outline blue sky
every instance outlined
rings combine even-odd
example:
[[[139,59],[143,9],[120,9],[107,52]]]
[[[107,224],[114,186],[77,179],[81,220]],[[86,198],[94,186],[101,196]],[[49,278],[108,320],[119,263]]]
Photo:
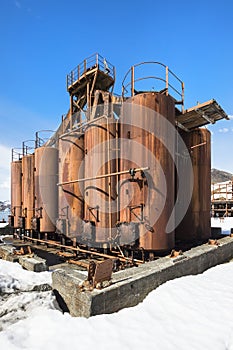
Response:
[[[0,62],[0,113],[1,123],[0,152],[3,156],[0,160],[0,200],[9,198],[8,180],[9,176],[9,148],[20,146],[22,141],[33,138],[36,131],[42,129],[56,129],[62,116],[69,109],[69,97],[66,91],[66,74],[86,57],[97,51],[116,66],[117,76],[115,92],[120,94],[123,77],[131,65],[143,61],[153,60],[163,62],[185,82],[185,108],[193,107],[197,101],[203,102],[214,97],[229,115],[233,115],[233,29],[232,22],[233,4],[231,0],[213,1],[189,1],[177,0],[157,1],[153,0],[137,1],[91,1],[58,0],[0,0],[1,57]],[[233,163],[228,155],[233,145],[233,120],[216,123],[211,127],[213,144],[212,166],[233,172]]]

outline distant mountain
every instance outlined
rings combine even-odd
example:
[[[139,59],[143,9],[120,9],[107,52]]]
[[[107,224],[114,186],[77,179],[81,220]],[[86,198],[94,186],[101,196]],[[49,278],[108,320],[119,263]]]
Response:
[[[219,170],[214,168],[212,169],[211,170],[211,183],[222,182],[228,181],[233,179],[233,174],[230,173],[225,171]]]
[[[8,201],[0,201],[0,211],[3,211],[7,209],[10,209],[10,202]]]

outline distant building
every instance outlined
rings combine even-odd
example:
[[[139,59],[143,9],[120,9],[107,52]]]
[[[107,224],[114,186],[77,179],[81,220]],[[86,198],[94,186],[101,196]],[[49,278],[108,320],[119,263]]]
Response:
[[[212,217],[233,217],[233,182],[231,181],[224,181],[226,182],[213,183],[211,186],[211,203]]]

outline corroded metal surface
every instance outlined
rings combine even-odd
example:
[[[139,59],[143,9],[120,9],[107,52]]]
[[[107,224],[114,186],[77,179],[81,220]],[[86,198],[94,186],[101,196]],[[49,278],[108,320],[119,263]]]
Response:
[[[22,213],[22,161],[15,161],[11,162],[11,202],[12,214],[14,218],[13,227],[18,229],[19,225],[19,219]]]
[[[27,155],[22,158],[22,212],[22,216],[25,217],[25,229],[30,231],[31,227],[31,220],[33,216],[34,204],[34,154],[30,155]]]
[[[182,241],[188,241],[207,240],[210,236],[211,232],[210,227],[210,212],[211,206],[210,202],[211,194],[211,144],[210,140],[211,136],[209,130],[202,128],[200,128],[188,133],[178,130],[185,143],[189,151],[192,162],[194,182],[193,187],[193,193],[189,207],[182,221],[176,229],[176,239]],[[184,158],[180,157],[178,164],[181,170],[185,160]],[[189,177],[186,173],[187,183],[187,188],[189,185]],[[185,196],[185,188],[183,192]]]
[[[40,232],[55,232],[55,224],[58,214],[58,192],[57,188],[58,176],[58,149],[51,147],[40,147],[35,150],[35,216],[40,219]]]
[[[64,137],[59,140],[59,182],[72,181],[84,177],[84,164],[82,164],[84,156],[84,136],[77,133],[72,134]],[[59,186],[59,219],[68,219],[68,225],[66,234],[70,237],[76,237],[81,235],[82,225],[82,221],[84,213],[83,190],[83,182],[78,183],[73,183],[61,186]]]
[[[164,118],[174,125],[175,119],[175,108],[173,99],[169,96],[152,92],[139,94],[128,100],[123,106],[121,121],[120,135],[123,140],[128,140],[128,142],[123,141],[121,145],[120,170],[146,166],[152,163],[148,176],[144,177],[138,174],[132,178],[130,175],[120,175],[120,223],[131,222],[129,221],[140,223],[140,233],[139,246],[145,249],[159,251],[172,249],[174,245],[174,232],[166,233],[166,226],[171,215],[174,204],[174,164],[171,155],[159,138],[155,136],[155,131],[164,135],[168,140],[173,137],[166,128],[166,123],[163,123]],[[140,126],[136,125],[135,120],[139,120]]]
[[[107,242],[116,235],[116,227],[115,225],[117,220],[116,205],[116,176],[112,176],[94,180],[84,181],[84,195],[85,203],[84,216],[85,220],[93,222],[95,226],[95,239],[97,243],[102,243]],[[109,174],[117,171],[116,156],[116,143],[117,127],[115,119],[108,117],[90,124],[86,130],[84,139],[85,145],[85,178],[91,177],[95,177],[96,175]]]

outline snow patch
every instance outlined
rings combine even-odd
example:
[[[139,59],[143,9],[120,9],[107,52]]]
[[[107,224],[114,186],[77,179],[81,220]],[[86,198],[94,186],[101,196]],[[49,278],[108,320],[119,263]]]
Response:
[[[52,281],[51,272],[43,272],[37,273],[29,271],[23,269],[20,264],[8,262],[9,261],[0,260],[0,293],[11,293],[15,291],[29,291],[33,289],[37,285],[47,284],[51,285]]]
[[[0,334],[0,340],[1,348],[9,350],[39,350],[48,349],[53,350],[75,348],[84,350],[93,348],[105,350],[110,349],[143,349],[147,348],[163,350],[167,350],[176,348],[180,350],[194,349],[199,350],[233,350],[233,318],[231,310],[233,309],[233,263],[228,263],[213,268],[200,275],[194,276],[188,276],[169,281],[150,293],[144,302],[135,307],[122,310],[115,314],[94,316],[88,319],[82,318],[73,318],[68,314],[63,314],[57,310],[54,310],[50,300],[41,302],[38,298],[28,317],[5,328]],[[9,310],[14,306],[11,300],[4,307]],[[21,298],[15,304],[21,305]],[[24,304],[28,305],[26,298]]]

